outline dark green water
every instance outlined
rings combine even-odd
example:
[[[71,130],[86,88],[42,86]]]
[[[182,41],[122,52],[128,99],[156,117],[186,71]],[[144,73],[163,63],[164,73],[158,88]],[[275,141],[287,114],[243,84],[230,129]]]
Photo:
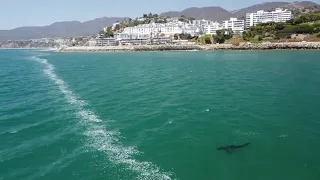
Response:
[[[170,179],[189,180],[284,180],[320,180],[320,51],[245,51],[134,53],[41,53],[26,51],[0,50],[0,180],[15,180],[19,179],[34,180],[94,180],[98,179],[111,180],[129,180],[133,179],[154,180]],[[229,153],[215,150],[221,146],[251,142],[249,146]]]

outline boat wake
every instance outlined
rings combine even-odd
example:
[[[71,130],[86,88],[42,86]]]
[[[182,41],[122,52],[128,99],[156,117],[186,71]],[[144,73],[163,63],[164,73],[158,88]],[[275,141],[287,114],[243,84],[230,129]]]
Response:
[[[131,171],[137,174],[137,179],[150,180],[169,180],[172,173],[168,172],[164,172],[157,166],[151,162],[134,160],[134,156],[141,153],[134,147],[128,147],[121,144],[120,139],[120,134],[118,131],[114,131],[106,130],[106,121],[102,121],[94,112],[86,108],[87,103],[78,97],[69,89],[67,84],[59,77],[55,74],[55,70],[54,65],[50,64],[48,60],[40,58],[37,56],[33,56],[32,59],[44,65],[44,69],[43,71],[46,76],[57,85],[59,89],[64,96],[66,100],[74,111],[84,129],[85,129],[83,133],[87,138],[90,146],[97,150],[105,153],[110,161],[114,164],[119,165],[123,165],[126,169]]]

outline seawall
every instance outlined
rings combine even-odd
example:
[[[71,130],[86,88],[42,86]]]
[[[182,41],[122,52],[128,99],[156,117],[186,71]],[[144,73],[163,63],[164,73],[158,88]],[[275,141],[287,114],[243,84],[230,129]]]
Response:
[[[119,46],[106,46],[102,47],[94,46],[73,47],[61,48],[56,51],[63,52],[116,52],[151,51],[184,51],[201,50],[205,51],[216,50],[278,50],[276,49],[283,50],[320,50],[320,42],[288,42],[286,43],[259,43],[257,44],[243,43],[237,46],[230,44],[223,44],[201,45],[153,45]]]

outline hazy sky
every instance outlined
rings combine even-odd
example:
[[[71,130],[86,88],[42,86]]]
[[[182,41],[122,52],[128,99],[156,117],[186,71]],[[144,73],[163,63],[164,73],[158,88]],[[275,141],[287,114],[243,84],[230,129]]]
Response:
[[[0,0],[0,29],[10,29],[22,26],[37,26],[48,25],[54,22],[60,21],[73,20],[85,21],[100,17],[122,16],[131,17],[135,17],[140,16],[144,13],[159,13],[167,11],[182,10],[189,7],[218,6],[231,10],[242,8],[254,4],[269,1],[267,0]],[[313,2],[320,3],[320,0],[313,0]],[[285,0],[284,1],[292,2],[296,0]],[[269,0],[273,2],[277,0]]]

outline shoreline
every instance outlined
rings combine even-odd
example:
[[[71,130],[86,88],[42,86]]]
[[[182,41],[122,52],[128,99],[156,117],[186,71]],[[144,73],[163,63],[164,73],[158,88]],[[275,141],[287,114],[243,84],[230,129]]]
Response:
[[[112,46],[78,46],[74,47],[54,48],[0,48],[0,50],[13,50],[17,49],[24,50],[29,50],[45,52],[149,52],[172,51],[201,51],[230,50],[257,51],[266,50],[320,50],[320,42],[285,42],[281,43],[242,43],[238,46],[230,44],[221,44],[199,45],[134,45]]]
[[[166,51],[203,51],[226,50],[320,50],[320,42],[287,42],[285,43],[258,43],[260,44],[243,43],[237,46],[230,44],[222,44],[200,45],[138,45],[132,46],[134,45],[122,46],[92,46],[74,47],[70,47],[53,50],[55,52],[143,52]]]

